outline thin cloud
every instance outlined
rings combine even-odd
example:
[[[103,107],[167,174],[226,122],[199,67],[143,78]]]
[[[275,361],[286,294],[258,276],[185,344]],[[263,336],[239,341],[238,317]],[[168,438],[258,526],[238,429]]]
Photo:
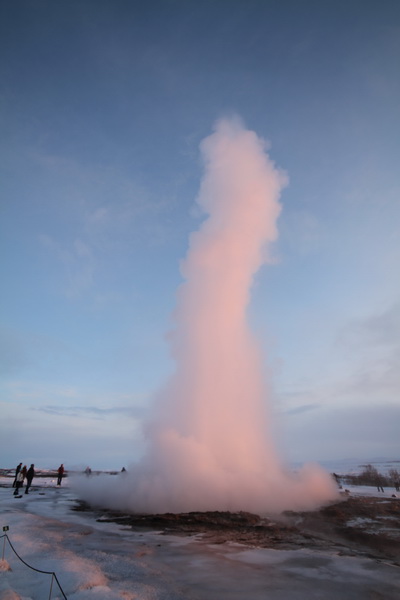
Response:
[[[81,239],[77,238],[69,242],[62,243],[46,234],[42,234],[38,236],[39,241],[43,247],[51,251],[52,256],[55,256],[62,266],[64,277],[64,291],[67,297],[74,298],[81,296],[92,288],[95,280],[96,266],[96,262],[93,251],[89,244]]]
[[[350,405],[332,406],[327,406],[317,412],[311,411],[302,414],[298,414],[296,418],[287,420],[283,429],[286,449],[291,456],[299,460],[325,460],[334,457],[338,459],[356,457],[370,460],[376,456],[387,457],[398,455],[399,446],[398,439],[398,424],[400,420],[400,407],[392,403],[382,403],[378,406],[367,405],[355,407]]]
[[[65,401],[78,398],[79,394],[78,390],[75,387],[67,385],[58,385],[46,384],[29,381],[22,381],[16,380],[9,383],[7,387],[7,395],[13,404],[17,403],[26,404],[39,401],[45,398],[56,398]]]
[[[302,405],[286,411],[285,412],[286,415],[296,415],[301,414],[315,410],[321,408],[320,404],[315,403],[313,404],[308,404]]]
[[[149,236],[150,230],[154,233],[154,216],[162,215],[171,210],[171,199],[175,192],[169,188],[167,193],[164,185],[158,193],[150,193],[148,185],[142,180],[143,176],[142,172],[128,174],[111,164],[105,167],[83,167],[76,161],[57,155],[48,155],[38,152],[33,152],[31,157],[40,169],[44,170],[48,178],[56,177],[65,185],[58,186],[55,192],[61,206],[69,219],[74,218],[77,236],[93,249],[101,253],[104,247],[118,247],[124,239],[132,244],[132,239],[139,238],[141,243],[154,242],[154,236]],[[158,230],[166,221],[162,218],[158,223]],[[161,241],[165,241],[166,235],[161,233]]]
[[[3,375],[13,375],[21,371],[30,364],[30,360],[27,354],[23,339],[20,333],[10,328],[0,328],[0,373]]]
[[[341,395],[377,398],[398,402],[400,390],[400,303],[396,303],[386,310],[363,319],[355,320],[347,325],[338,338],[337,345],[342,348],[346,356],[351,356],[354,366],[352,371],[337,389]]]
[[[135,418],[143,417],[146,411],[143,407],[112,407],[104,408],[85,406],[68,406],[46,405],[48,406],[33,407],[32,410],[58,416],[80,417],[84,416],[97,419],[103,419],[109,416],[125,416]]]
[[[357,319],[350,323],[343,329],[338,337],[338,343],[352,347],[357,346],[366,346],[370,347],[383,346],[400,346],[400,301],[385,310],[363,319]]]
[[[288,249],[297,255],[305,256],[318,252],[324,243],[326,234],[322,225],[315,214],[308,210],[292,209],[286,216],[286,218],[280,223],[281,239],[281,245],[285,244]]]

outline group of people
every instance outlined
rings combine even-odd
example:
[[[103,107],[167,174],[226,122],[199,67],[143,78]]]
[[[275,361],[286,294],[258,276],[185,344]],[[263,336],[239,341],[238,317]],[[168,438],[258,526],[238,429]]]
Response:
[[[32,464],[28,470],[26,465],[22,466],[22,461],[16,468],[15,477],[12,486],[15,490],[14,491],[14,495],[17,496],[20,494],[20,488],[22,488],[26,479],[25,495],[26,493],[27,495],[32,484],[32,481],[35,475],[34,464]],[[57,485],[60,486],[64,475],[64,466],[65,465],[61,464],[57,471]]]
[[[20,489],[23,485],[26,478],[25,494],[28,494],[32,483],[32,481],[35,475],[34,464],[32,464],[28,470],[26,465],[22,466],[22,463],[18,463],[20,464],[16,468],[16,472],[14,482],[13,480],[14,495],[18,496],[20,492]]]

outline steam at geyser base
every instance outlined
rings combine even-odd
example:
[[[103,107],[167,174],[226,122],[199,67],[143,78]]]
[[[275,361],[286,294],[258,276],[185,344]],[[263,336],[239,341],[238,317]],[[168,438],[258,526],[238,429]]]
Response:
[[[278,199],[285,180],[266,154],[264,144],[254,132],[245,130],[238,118],[218,121],[214,133],[202,142],[201,149],[205,164],[205,172],[197,202],[207,216],[197,232],[191,234],[188,253],[180,268],[185,282],[178,288],[174,330],[170,338],[177,369],[165,388],[154,399],[153,417],[146,425],[147,453],[142,460],[112,481],[101,477],[88,478],[78,484],[81,497],[93,504],[134,512],[154,513],[220,510],[252,512],[262,514],[292,509],[311,509],[335,497],[337,493],[331,477],[316,465],[307,465],[295,475],[282,465],[271,442],[271,424],[267,409],[268,387],[264,379],[260,349],[246,322],[246,310],[253,278],[262,264],[268,261],[268,247],[277,237],[277,219],[281,209]]]

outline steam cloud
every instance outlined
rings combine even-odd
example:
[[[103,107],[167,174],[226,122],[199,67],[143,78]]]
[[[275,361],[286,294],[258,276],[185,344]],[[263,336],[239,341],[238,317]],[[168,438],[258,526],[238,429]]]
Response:
[[[281,208],[278,201],[285,179],[266,154],[264,144],[254,132],[245,129],[238,118],[218,121],[214,133],[202,142],[201,149],[205,165],[205,172],[197,202],[207,216],[198,231],[191,234],[188,253],[181,266],[184,282],[178,290],[175,317],[175,329],[170,338],[176,371],[164,389],[155,397],[154,414],[146,429],[148,450],[142,462],[129,468],[129,473],[119,475],[114,489],[97,477],[80,484],[82,496],[91,502],[131,511],[164,512],[223,510],[264,513],[296,508],[311,508],[336,496],[336,491],[330,476],[317,466],[307,465],[299,474],[292,474],[280,463],[271,440],[271,422],[267,410],[268,386],[264,378],[260,348],[247,323],[246,314],[253,278],[262,264],[268,261],[268,247],[277,237],[277,221]]]

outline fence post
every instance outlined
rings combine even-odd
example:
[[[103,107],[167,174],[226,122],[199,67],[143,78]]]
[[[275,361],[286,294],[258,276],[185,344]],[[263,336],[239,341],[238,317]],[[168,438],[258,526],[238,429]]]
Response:
[[[51,599],[52,591],[53,582],[54,578],[54,573],[52,573],[51,581],[50,590],[49,596],[49,600]]]

